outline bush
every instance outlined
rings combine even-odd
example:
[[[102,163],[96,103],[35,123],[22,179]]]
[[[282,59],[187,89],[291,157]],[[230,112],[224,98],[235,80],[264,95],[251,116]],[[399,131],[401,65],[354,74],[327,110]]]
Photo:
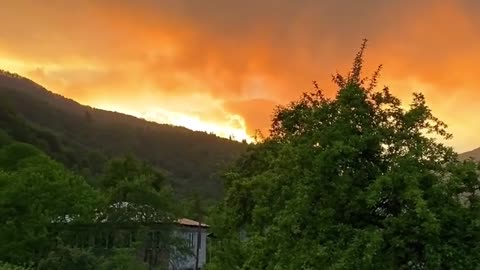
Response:
[[[148,270],[148,265],[144,263],[139,261],[135,256],[135,254],[130,250],[127,249],[123,250],[116,250],[113,255],[105,259],[98,269],[105,270]]]
[[[72,270],[93,270],[97,269],[98,260],[90,251],[73,248],[62,247],[55,251],[49,253],[48,257],[40,261],[38,268],[38,270],[63,270],[67,269]]]
[[[34,269],[28,266],[22,266],[14,265],[2,262],[0,262],[0,270],[32,270]]]

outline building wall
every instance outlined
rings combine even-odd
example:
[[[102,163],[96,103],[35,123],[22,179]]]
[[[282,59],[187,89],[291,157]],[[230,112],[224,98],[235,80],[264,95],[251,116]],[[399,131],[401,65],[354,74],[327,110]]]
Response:
[[[171,259],[170,270],[184,270],[195,269],[196,256],[195,256],[197,249],[197,238],[200,233],[200,239],[199,260],[199,269],[204,269],[207,259],[207,231],[204,227],[200,229],[195,227],[186,227],[179,232],[185,240],[190,251],[191,255],[177,256],[173,255]]]
[[[180,225],[175,227],[170,233],[176,234],[180,241],[184,241],[187,248],[187,254],[176,254],[170,250],[166,250],[161,243],[161,238],[155,235],[161,232],[168,233],[161,225],[153,225],[146,229],[148,235],[138,235],[138,226],[116,226],[112,227],[107,224],[88,224],[77,226],[67,226],[55,229],[58,232],[62,232],[63,243],[80,248],[92,248],[97,252],[106,251],[109,249],[133,247],[134,241],[143,241],[138,250],[138,258],[152,265],[153,269],[158,269],[163,266],[167,266],[172,270],[182,270],[195,269],[195,258],[197,243],[197,235],[200,234],[199,265],[199,269],[204,269],[207,259],[207,238],[208,232],[206,227],[186,226]],[[141,239],[146,236],[146,239],[142,240]]]

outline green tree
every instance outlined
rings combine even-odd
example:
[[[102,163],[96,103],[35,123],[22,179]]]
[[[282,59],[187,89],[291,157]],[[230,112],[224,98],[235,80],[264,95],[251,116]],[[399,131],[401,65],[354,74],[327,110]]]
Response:
[[[112,160],[108,165],[101,183],[102,190],[107,199],[107,204],[102,212],[100,219],[112,224],[127,224],[134,225],[141,233],[137,236],[142,239],[140,249],[149,249],[149,245],[156,245],[157,247],[149,258],[149,265],[164,259],[166,254],[179,252],[180,257],[185,251],[184,239],[172,232],[181,211],[181,203],[173,196],[173,192],[162,173],[147,164],[129,156]],[[120,253],[104,265],[119,265],[123,260],[127,260],[130,254],[132,263],[136,260],[134,253]],[[149,226],[153,225],[162,227],[154,232]],[[121,269],[131,269],[129,268],[117,268]]]
[[[96,257],[93,253],[88,250],[84,250],[75,248],[63,247],[59,247],[54,251],[50,252],[46,258],[40,261],[37,270],[63,270],[67,269],[72,270],[94,270],[98,269],[100,259]]]
[[[14,265],[6,263],[0,262],[0,270],[33,270],[33,268],[26,266],[22,266]]]
[[[97,269],[104,270],[145,270],[149,269],[147,264],[139,261],[135,257],[135,253],[128,250],[124,250],[120,249],[115,251],[113,255],[107,258],[101,263]]]
[[[22,162],[30,160],[33,158],[38,157],[45,159],[46,158],[42,152],[38,149],[29,144],[21,143],[11,143],[0,149],[0,168],[5,171],[15,171],[21,169],[22,165]]]
[[[9,136],[4,130],[0,129],[0,147],[4,147],[4,146],[9,144],[13,141],[12,140]]]
[[[176,219],[179,211],[174,198],[172,190],[161,173],[149,165],[129,156],[112,160],[107,166],[105,174],[101,182],[101,187],[104,193],[107,197],[108,208],[107,212],[110,218],[120,219],[124,218],[129,220],[134,216],[136,217],[138,211],[142,212],[142,220],[138,222],[148,222],[171,221]]]
[[[213,233],[216,238],[210,269],[476,269],[480,263],[480,227],[478,166],[470,161],[460,162],[452,149],[438,142],[435,138],[450,138],[445,125],[432,114],[422,94],[415,93],[409,108],[404,110],[399,99],[392,95],[387,87],[375,90],[380,67],[369,80],[361,77],[365,42],[356,57],[352,69],[346,77],[336,73],[333,80],[339,88],[334,98],[327,98],[314,82],[314,92],[304,94],[300,99],[276,110],[273,118],[270,137],[251,148],[225,177],[227,193],[223,202],[218,207],[213,218]]]
[[[54,247],[56,237],[52,237],[51,230],[57,222],[75,222],[85,219],[92,220],[95,206],[99,204],[97,194],[82,178],[71,173],[62,166],[28,145],[20,144],[14,144],[0,151],[0,216],[2,217],[0,225],[0,260],[15,263],[37,263],[42,256]]]

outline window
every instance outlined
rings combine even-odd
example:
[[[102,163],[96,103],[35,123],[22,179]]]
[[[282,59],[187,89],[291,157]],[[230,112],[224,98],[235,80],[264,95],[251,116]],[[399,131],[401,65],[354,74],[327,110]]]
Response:
[[[191,232],[188,233],[187,241],[187,245],[189,248],[193,248],[195,246],[195,242],[196,238],[195,239],[195,234]]]

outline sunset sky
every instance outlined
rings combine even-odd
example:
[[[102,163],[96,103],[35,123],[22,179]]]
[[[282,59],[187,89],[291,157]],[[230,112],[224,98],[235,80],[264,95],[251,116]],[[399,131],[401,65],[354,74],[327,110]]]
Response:
[[[408,104],[412,91],[423,92],[436,115],[447,123],[455,137],[448,143],[460,152],[480,146],[480,125],[478,118],[480,107],[480,1],[420,0],[363,1],[351,0],[244,0],[240,1],[216,0],[111,0],[95,1],[48,0],[3,0],[0,7],[0,68],[29,77],[52,91],[92,106],[126,113],[163,123],[169,123],[241,139],[253,134],[256,129],[267,131],[272,110],[276,104],[283,104],[298,97],[303,91],[311,89],[311,82],[316,79],[326,91],[334,91],[330,75],[336,71],[346,72],[363,38],[370,39],[366,57],[367,71],[375,69],[378,64],[384,65],[380,84],[390,86],[392,91]]]

